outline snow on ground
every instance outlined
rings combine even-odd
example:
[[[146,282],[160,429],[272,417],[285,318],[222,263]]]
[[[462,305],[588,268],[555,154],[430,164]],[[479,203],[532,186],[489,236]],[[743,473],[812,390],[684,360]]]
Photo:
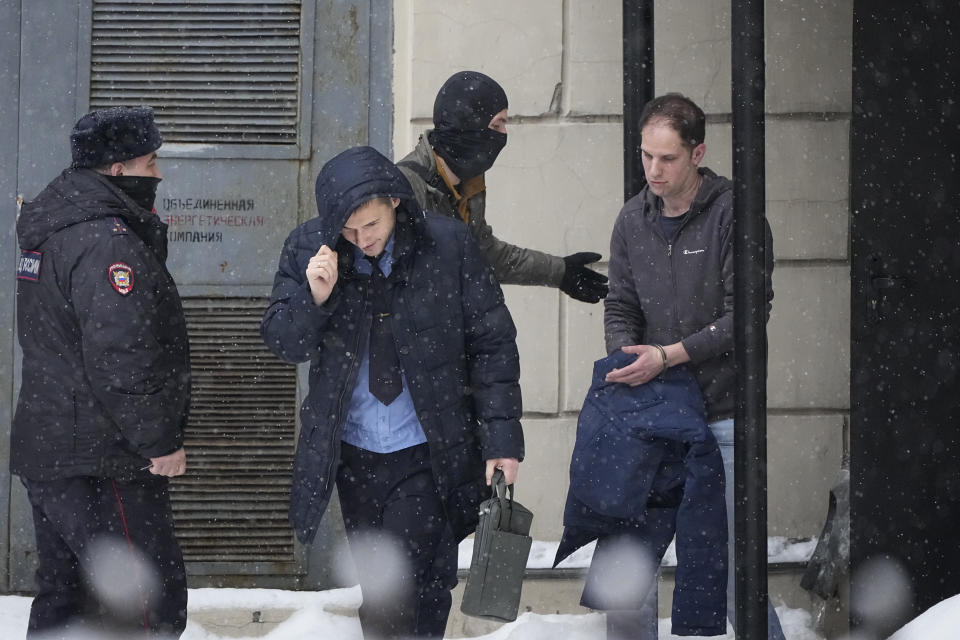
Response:
[[[817,539],[794,540],[784,537],[773,536],[768,538],[768,563],[808,562],[817,544]],[[527,564],[527,569],[551,569],[559,543],[534,540],[531,549]],[[558,565],[558,568],[589,568],[596,543],[590,543],[577,551]],[[461,542],[459,549],[458,565],[462,570],[470,567],[474,540],[470,537]],[[674,543],[671,543],[664,555],[662,566],[675,567],[677,562]]]
[[[899,631],[889,638],[889,640],[952,640],[958,637],[958,629],[960,629],[960,594],[937,604],[903,627]]]
[[[314,640],[319,637],[341,640],[361,640],[362,636],[355,612],[361,598],[359,587],[318,591],[291,591],[267,589],[190,589],[188,624],[181,640],[229,640],[230,636],[221,636],[206,629],[195,619],[205,612],[220,610],[262,611],[294,610],[287,619],[263,637],[267,640]],[[596,640],[604,637],[604,619],[602,614],[554,615],[525,613],[514,621],[477,640]],[[19,596],[0,596],[0,620],[5,638],[21,638],[25,636],[31,598]],[[768,546],[770,562],[802,562],[809,559],[817,541],[792,541],[785,538],[770,538]],[[778,611],[788,640],[823,640],[812,628],[812,619],[807,611],[782,607]],[[552,566],[558,542],[534,541],[528,564],[530,569],[546,569]],[[567,568],[585,568],[589,566],[594,548],[593,543],[579,550],[559,566]],[[459,548],[459,564],[462,569],[469,567],[472,550],[472,539],[466,539]],[[661,619],[659,637],[667,640],[677,638],[670,634],[670,619]],[[935,639],[946,635],[913,635],[912,630],[909,635],[897,636],[896,640]],[[676,557],[672,545],[664,556],[664,566],[676,566]],[[954,619],[960,619],[960,597],[952,608]],[[733,640],[731,631],[726,637]]]
[[[359,587],[314,592],[259,589],[190,589],[189,594],[189,611],[187,628],[180,640],[230,640],[231,636],[222,636],[208,631],[191,617],[203,611],[222,609],[267,610],[272,609],[294,609],[288,619],[263,636],[263,640],[314,640],[319,637],[341,640],[362,640],[359,623],[353,612],[360,602]],[[597,613],[578,615],[547,615],[524,613],[517,620],[475,640],[597,640],[603,638],[605,632],[603,615]],[[31,598],[19,596],[0,596],[0,620],[8,638],[23,638],[26,630]],[[823,640],[811,628],[811,617],[806,611],[784,608],[777,608],[788,640]],[[678,638],[669,634],[670,620],[661,619],[659,637],[665,640]],[[912,640],[915,636],[906,636],[897,640]],[[729,632],[726,638],[733,640],[733,634]],[[955,609],[960,613],[960,604]]]

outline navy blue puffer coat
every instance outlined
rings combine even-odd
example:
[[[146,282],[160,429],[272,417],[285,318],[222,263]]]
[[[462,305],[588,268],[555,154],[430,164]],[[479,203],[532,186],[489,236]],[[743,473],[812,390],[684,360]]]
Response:
[[[554,564],[593,539],[617,536],[643,547],[651,562],[637,563],[637,571],[654,570],[676,533],[677,564],[673,602],[673,635],[722,635],[726,630],[727,535],[723,464],[716,441],[707,425],[704,399],[693,373],[684,366],[673,367],[645,384],[636,387],[604,381],[609,371],[629,365],[636,356],[617,351],[595,363],[592,383],[578,420],[577,437],[570,468],[570,485],[564,515],[565,529]],[[625,587],[605,584],[607,568],[630,566],[631,558],[606,556],[623,551],[598,544],[580,603],[595,609],[611,609],[607,594]],[[639,607],[643,598],[639,594],[633,605]]]
[[[297,535],[304,543],[312,540],[331,496],[340,453],[340,437],[357,377],[361,347],[372,323],[368,279],[353,268],[353,248],[339,233],[355,208],[375,197],[398,197],[393,269],[388,279],[395,339],[400,360],[418,416],[428,441],[434,475],[452,531],[461,540],[476,527],[479,503],[488,497],[484,460],[501,457],[523,458],[522,414],[516,332],[498,284],[465,225],[448,217],[421,212],[408,182],[392,162],[370,147],[355,147],[340,154],[323,166],[316,183],[318,216],[295,229],[285,241],[270,303],[262,323],[262,337],[273,352],[289,362],[310,362],[309,393],[302,404],[289,514]],[[304,273],[308,262],[323,244],[337,250],[339,278],[329,299],[321,307],[314,304]]]

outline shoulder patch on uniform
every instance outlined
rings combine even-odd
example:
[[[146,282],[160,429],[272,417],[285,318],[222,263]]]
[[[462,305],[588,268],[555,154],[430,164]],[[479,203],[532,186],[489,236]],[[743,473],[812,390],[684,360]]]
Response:
[[[38,281],[42,255],[40,252],[24,250],[21,250],[21,255],[18,260],[17,275],[17,279],[33,281]]]
[[[113,224],[111,229],[112,235],[128,235],[128,229],[126,225],[118,218],[113,218]]]
[[[121,262],[110,265],[108,272],[109,281],[115,290],[122,295],[127,295],[133,290],[134,278],[134,274],[132,268]]]

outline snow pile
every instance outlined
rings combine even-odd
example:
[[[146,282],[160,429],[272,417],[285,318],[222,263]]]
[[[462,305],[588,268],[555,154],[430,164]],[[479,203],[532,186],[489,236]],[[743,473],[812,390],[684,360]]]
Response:
[[[265,611],[272,609],[293,610],[288,618],[260,638],[264,640],[314,640],[318,638],[335,638],[339,640],[363,640],[355,610],[360,602],[360,587],[315,592],[262,589],[190,589],[189,594],[189,612],[187,628],[180,640],[226,640],[244,636],[234,633],[224,636],[208,631],[195,619],[205,612],[230,609]],[[517,620],[474,640],[595,640],[603,637],[605,630],[603,614],[567,615],[524,613]],[[12,638],[25,637],[31,599],[19,596],[0,596],[0,619]],[[781,607],[777,609],[788,640],[823,640],[812,629],[809,612]],[[671,640],[678,637],[670,635],[670,620],[661,619],[659,638]],[[908,635],[895,640],[910,640],[921,637],[933,640],[947,635]],[[954,618],[960,618],[960,598],[953,608]],[[725,638],[734,640],[731,631]]]
[[[960,625],[960,594],[935,605],[891,636],[888,640],[952,640],[957,638]]]
[[[790,538],[773,536],[768,539],[768,563],[808,562],[817,544],[817,539],[794,540]],[[551,568],[559,543],[534,540],[531,549],[527,564],[527,569],[547,569]],[[558,568],[589,568],[595,547],[595,543],[590,543],[577,551],[558,565]],[[458,564],[461,569],[469,569],[473,547],[473,541],[471,536],[460,543]],[[671,543],[664,555],[662,566],[675,567],[677,562],[674,543]]]
[[[266,627],[251,627],[248,638],[258,634],[267,640],[313,640],[319,636],[342,640],[362,640],[356,610],[362,600],[359,587],[321,591],[290,591],[274,589],[190,589],[189,594],[189,612],[187,628],[181,640],[225,640],[242,636],[253,612],[264,612],[263,622],[283,620],[265,635],[260,635]],[[525,613],[512,623],[504,625],[481,640],[585,640],[603,637],[605,628],[603,614],[559,615]],[[26,636],[31,598],[19,596],[0,596],[0,618],[4,623],[4,632],[14,638]],[[794,541],[783,538],[770,538],[768,549],[771,562],[802,562],[809,558],[817,541]],[[807,611],[782,608],[778,610],[789,640],[822,640],[812,629],[811,617]],[[534,541],[528,563],[529,569],[550,569],[559,542]],[[559,565],[564,568],[585,568],[590,565],[595,545],[590,543]],[[469,568],[474,543],[468,538],[459,547],[459,566]],[[948,635],[925,635],[928,626],[920,632],[904,629],[896,640],[944,637]],[[220,622],[227,619],[236,622],[236,629],[227,636],[221,636],[202,625],[221,630],[232,622]],[[664,566],[676,566],[676,557],[671,544],[664,558]],[[660,620],[660,638],[670,638],[670,620]],[[954,618],[960,618],[960,598],[952,609]],[[218,620],[216,626],[207,621]],[[726,638],[733,639],[732,631]]]

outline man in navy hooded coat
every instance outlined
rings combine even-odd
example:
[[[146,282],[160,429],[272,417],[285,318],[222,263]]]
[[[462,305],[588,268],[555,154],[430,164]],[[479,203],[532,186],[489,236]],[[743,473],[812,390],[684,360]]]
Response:
[[[370,147],[357,147],[341,153],[323,166],[316,183],[318,216],[295,229],[286,240],[261,333],[272,352],[291,362],[310,361],[310,390],[300,410],[301,421],[291,494],[291,520],[301,541],[311,542],[336,482],[350,545],[364,598],[359,617],[366,638],[442,637],[456,580],[456,544],[475,529],[480,502],[490,494],[487,485],[495,468],[503,469],[508,483],[514,482],[523,446],[516,332],[496,280],[464,223],[420,210],[407,180],[389,160]]]

